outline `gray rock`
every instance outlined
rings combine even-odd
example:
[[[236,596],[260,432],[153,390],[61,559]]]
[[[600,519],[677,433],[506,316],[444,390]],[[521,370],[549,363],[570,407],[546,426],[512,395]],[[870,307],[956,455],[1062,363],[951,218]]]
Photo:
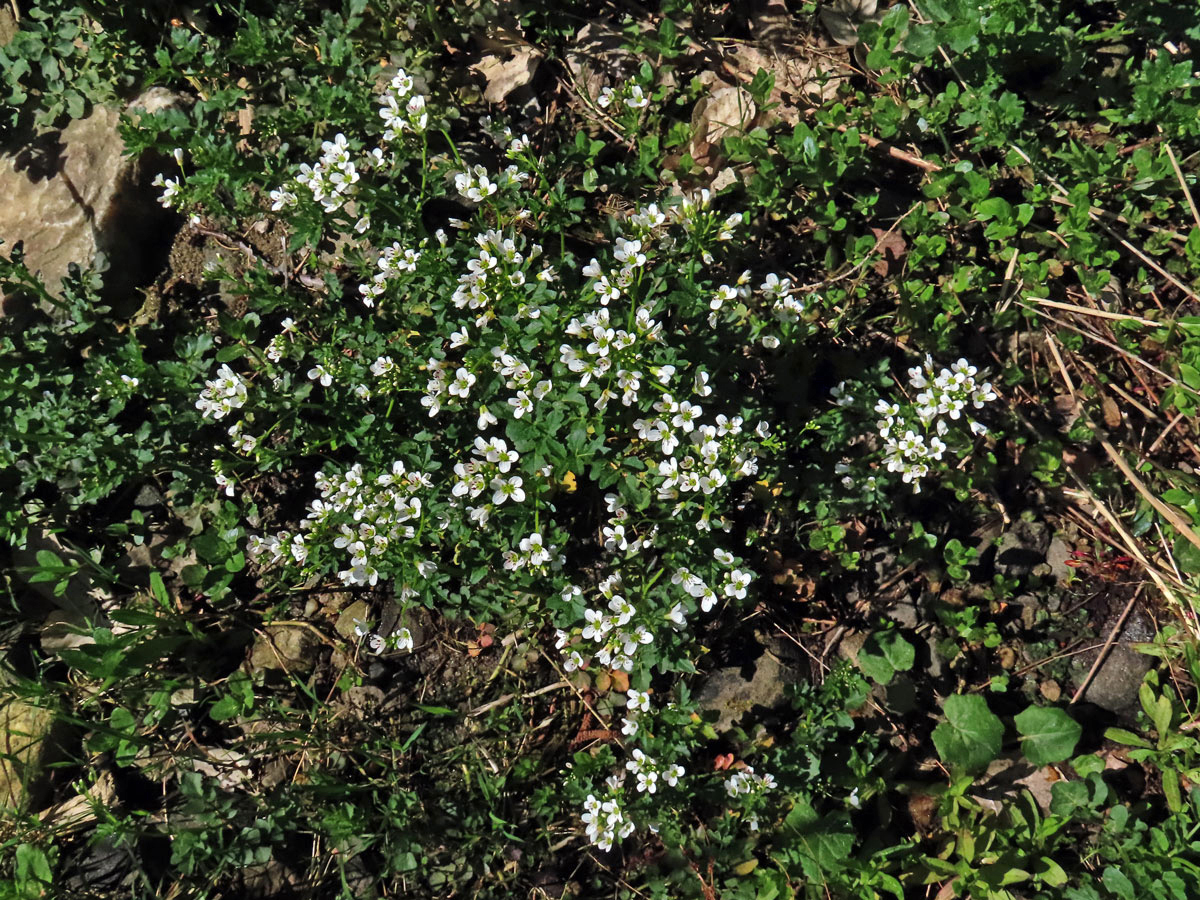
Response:
[[[918,612],[916,607],[913,603],[906,601],[901,601],[888,609],[886,615],[904,628],[915,629],[918,623]]]
[[[46,767],[61,757],[65,726],[57,721],[53,711],[32,705],[14,697],[0,707],[0,808],[19,812],[40,807],[44,799]]]
[[[257,638],[251,650],[250,665],[255,670],[281,669],[286,671],[309,672],[317,663],[317,639],[309,630],[300,627],[275,625],[266,627]]]
[[[72,121],[60,131],[52,131],[0,149],[0,195],[5,201],[0,208],[0,253],[9,254],[16,243],[21,241],[30,271],[40,272],[50,292],[57,293],[71,263],[104,270],[104,299],[133,301],[135,288],[150,283],[162,267],[171,237],[177,229],[178,216],[162,208],[157,199],[160,190],[150,183],[160,171],[172,172],[159,161],[147,158],[129,159],[118,129],[122,111],[99,105],[85,118]],[[131,102],[126,112],[155,111],[178,102],[178,96],[161,88],[152,88]]]
[[[1084,693],[1081,699],[1122,716],[1135,715],[1139,705],[1138,693],[1144,677],[1153,664],[1153,660],[1122,643],[1116,643]]]
[[[697,693],[696,700],[701,709],[718,711],[718,718],[713,727],[720,733],[726,732],[747,713],[757,707],[770,709],[778,706],[785,700],[787,684],[795,682],[799,673],[786,663],[768,646],[759,657],[745,666],[718,669],[711,672]]]
[[[1050,543],[1046,555],[1046,561],[1050,568],[1050,574],[1060,583],[1065,582],[1075,570],[1066,563],[1071,559],[1071,546],[1060,536],[1055,534]]]
[[[996,556],[996,569],[1008,578],[1029,575],[1037,565],[1045,560],[1051,539],[1047,526],[1040,522],[1017,521],[1013,523],[1013,527],[1001,535]]]

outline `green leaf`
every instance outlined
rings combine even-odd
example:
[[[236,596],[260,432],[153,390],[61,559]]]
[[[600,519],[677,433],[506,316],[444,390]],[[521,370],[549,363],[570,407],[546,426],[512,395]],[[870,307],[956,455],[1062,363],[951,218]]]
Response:
[[[241,711],[242,704],[238,699],[231,695],[225,695],[210,707],[210,717],[219,722],[231,719],[238,715]]]
[[[986,767],[999,753],[1002,742],[1004,727],[1000,719],[990,711],[984,698],[978,695],[952,695],[946,699],[943,710],[947,720],[936,727],[932,735],[935,747],[942,760],[953,767],[968,771],[974,771]]]
[[[1135,900],[1135,892],[1133,884],[1130,880],[1118,867],[1109,866],[1103,871],[1102,882],[1107,889],[1123,900]]]
[[[1105,734],[1106,738],[1126,745],[1146,749],[1151,749],[1153,745],[1148,741],[1136,734],[1125,729],[1117,728],[1114,727],[1106,729]]]
[[[25,842],[17,846],[15,854],[17,881],[27,883],[34,881],[49,884],[52,878],[52,873],[49,860],[45,852],[39,847]]]
[[[864,674],[880,684],[889,684],[896,672],[910,670],[915,660],[915,649],[897,631],[891,630],[871,634],[864,643],[858,654],[858,663]]]
[[[1064,760],[1071,756],[1082,733],[1082,727],[1061,709],[1032,706],[1015,717],[1014,721],[1022,737],[1022,751],[1032,764],[1039,767]]]
[[[158,572],[151,572],[149,576],[150,587],[152,594],[164,608],[170,609],[170,599],[163,580],[161,576]]]
[[[1161,768],[1163,792],[1170,810],[1174,813],[1179,813],[1182,808],[1182,801],[1179,774],[1175,769],[1165,766]]]
[[[1186,363],[1181,363],[1179,367],[1181,379],[1186,385],[1194,390],[1200,390],[1200,371]]]
[[[925,24],[913,24],[903,42],[903,51],[919,59],[925,59],[932,55],[937,46],[936,32],[932,26]]]
[[[431,715],[446,716],[453,716],[457,715],[456,711],[446,707],[417,704],[413,704],[419,709]]]

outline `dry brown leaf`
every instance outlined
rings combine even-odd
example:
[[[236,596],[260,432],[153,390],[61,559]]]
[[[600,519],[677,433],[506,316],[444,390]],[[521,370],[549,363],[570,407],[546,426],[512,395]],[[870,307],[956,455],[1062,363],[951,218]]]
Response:
[[[1114,400],[1110,397],[1102,395],[1101,399],[1102,413],[1105,424],[1110,430],[1119,428],[1121,426],[1123,419],[1120,409]]]
[[[896,231],[889,232],[878,228],[871,229],[878,242],[875,249],[882,257],[873,264],[873,269],[879,276],[896,275],[901,270],[901,262],[907,251],[907,244],[903,237]]]
[[[731,132],[735,134],[749,130],[757,112],[757,107],[748,92],[740,88],[722,85],[714,90],[710,96],[699,100],[692,115],[692,127],[697,139],[714,145]]]
[[[486,55],[471,68],[483,75],[487,82],[483,95],[485,100],[490,103],[500,103],[512,92],[529,84],[542,57],[541,53],[531,46],[521,46],[516,48],[513,56],[505,61],[493,54]]]

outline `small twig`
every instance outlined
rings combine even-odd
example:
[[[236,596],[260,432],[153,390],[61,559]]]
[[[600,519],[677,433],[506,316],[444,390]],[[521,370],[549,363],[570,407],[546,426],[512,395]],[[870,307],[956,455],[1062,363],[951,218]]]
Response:
[[[1084,307],[1044,298],[1030,297],[1029,300],[1044,306],[1101,318],[1126,321],[1132,321],[1154,327],[1161,327],[1171,324],[1168,322],[1157,322],[1153,320],[1129,314],[1112,312]]]
[[[1077,401],[1075,389],[1074,385],[1067,371],[1064,363],[1057,346],[1058,343],[1049,329],[1044,329],[1044,333],[1047,345],[1055,362],[1059,369],[1062,378],[1068,390],[1069,395],[1073,401]]]
[[[1099,442],[1115,465],[1120,469],[1130,483],[1157,512],[1169,521],[1174,528],[1200,550],[1200,539],[1189,524],[1185,522],[1178,513],[1154,495],[1108,440],[1101,438]]]
[[[1165,537],[1159,524],[1155,522],[1155,528],[1159,535],[1161,545],[1162,545],[1164,554],[1169,562],[1177,580],[1181,583],[1186,582],[1180,571],[1175,561],[1174,556],[1170,549]]]
[[[1183,174],[1169,143],[1164,142],[1164,148],[1166,152],[1186,198],[1195,222],[1200,228],[1200,212],[1197,207]]]
[[[1147,361],[1092,332],[1079,328],[1044,311],[1021,303],[1022,307],[1043,316],[1061,327],[1071,330],[1100,344],[1136,362],[1180,388],[1200,398],[1200,392],[1196,391]]]
[[[1077,648],[1073,645],[1068,649],[1036,661],[1025,666],[1018,668],[1013,671],[1013,675],[1021,675],[1038,668],[1046,664],[1088,652],[1095,649],[1102,648],[1105,644],[1095,644],[1085,647]],[[1081,643],[1082,639],[1074,643]]]
[[[1168,435],[1184,418],[1186,414],[1179,412],[1164,429],[1144,454],[1148,457],[1153,454],[1158,447]]]
[[[1084,679],[1067,705],[1072,705],[1076,703],[1090,684],[1100,667],[1106,659],[1121,630],[1128,616],[1136,602],[1140,597],[1143,585],[1139,585],[1125,607],[1113,628],[1110,632],[1103,648]]]

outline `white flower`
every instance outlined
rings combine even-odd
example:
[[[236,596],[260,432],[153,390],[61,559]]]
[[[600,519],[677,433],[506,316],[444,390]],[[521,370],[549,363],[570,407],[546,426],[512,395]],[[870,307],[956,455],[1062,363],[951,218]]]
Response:
[[[637,711],[648,712],[650,707],[650,702],[648,693],[638,691],[634,689],[630,689],[627,693],[627,708],[632,711]]]
[[[448,390],[451,395],[460,397],[464,399],[469,395],[470,389],[476,382],[476,377],[464,367],[459,367],[456,372],[455,377],[450,383]]]
[[[533,410],[533,402],[527,393],[523,390],[518,392],[515,398],[511,398],[507,402],[513,409],[513,415],[515,419],[520,419],[524,415]]]
[[[640,85],[633,85],[630,89],[630,96],[625,100],[625,104],[629,107],[635,109],[643,108],[649,105],[649,99],[644,92]]]
[[[331,385],[333,381],[333,375],[324,364],[318,364],[307,372],[307,377],[311,380],[319,380],[321,385],[327,387]]]
[[[725,595],[733,598],[740,599],[745,598],[747,592],[746,589],[753,579],[753,574],[737,569],[733,569],[728,576],[728,581],[724,588]]]
[[[522,488],[523,480],[520,476],[513,476],[507,480],[497,477],[492,480],[491,485],[494,492],[492,502],[498,506],[506,500],[511,499],[515,504],[525,501],[526,495]]]
[[[180,183],[178,179],[165,178],[160,172],[151,184],[165,188],[159,199],[160,204],[164,207],[169,209],[173,207],[180,192]]]
[[[411,651],[414,647],[414,640],[410,630],[406,627],[401,627],[396,630],[392,636],[393,643],[396,649]]]

